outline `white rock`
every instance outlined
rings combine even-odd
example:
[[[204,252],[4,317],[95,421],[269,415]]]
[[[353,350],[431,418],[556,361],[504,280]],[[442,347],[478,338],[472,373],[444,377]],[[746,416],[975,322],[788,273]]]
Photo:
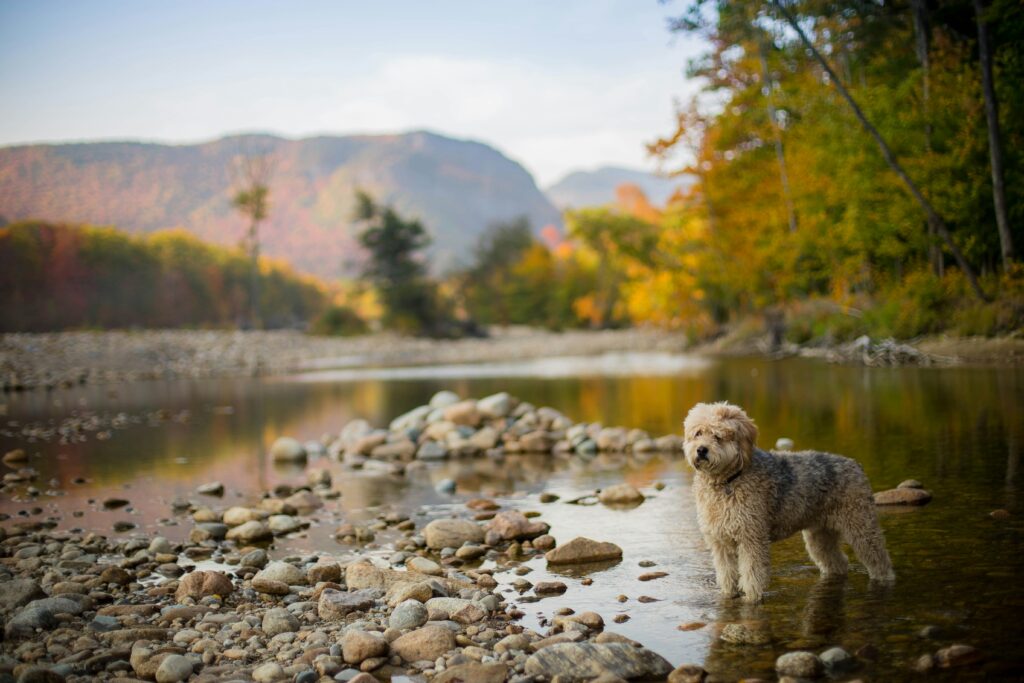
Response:
[[[272,445],[270,451],[273,461],[296,462],[305,461],[307,456],[306,452],[301,443],[295,439],[290,437],[279,437]]]

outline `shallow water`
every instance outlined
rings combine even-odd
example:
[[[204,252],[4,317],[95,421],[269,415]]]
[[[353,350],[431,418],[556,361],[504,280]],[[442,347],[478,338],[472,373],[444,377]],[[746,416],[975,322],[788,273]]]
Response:
[[[689,472],[680,457],[600,457],[589,463],[532,456],[450,461],[403,479],[344,470],[324,459],[310,464],[331,467],[340,497],[318,513],[319,523],[302,535],[278,541],[276,553],[352,554],[363,550],[337,544],[330,535],[340,519],[361,518],[385,506],[433,517],[457,509],[469,498],[487,494],[504,505],[539,511],[560,543],[579,535],[616,542],[625,552],[621,563],[555,576],[570,585],[566,595],[520,604],[526,626],[537,628],[561,606],[602,613],[609,629],[639,640],[676,663],[700,663],[721,677],[771,676],[774,657],[789,649],[876,646],[879,661],[857,675],[874,680],[910,679],[909,661],[955,641],[976,645],[987,654],[984,664],[929,676],[938,679],[1015,679],[1023,676],[1024,536],[1018,473],[1024,429],[1024,371],[1018,369],[845,367],[804,360],[739,359],[700,361],[660,356],[619,356],[595,360],[409,370],[347,370],[276,379],[135,384],[5,396],[7,434],[0,437],[0,448],[25,447],[42,476],[36,485],[62,495],[43,494],[34,501],[2,498],[0,510],[13,515],[39,508],[41,516],[60,516],[60,528],[79,526],[109,533],[114,520],[132,520],[143,530],[181,540],[190,526],[171,517],[169,501],[180,496],[195,498],[196,485],[218,479],[229,489],[221,505],[250,500],[277,483],[303,483],[303,469],[277,467],[264,454],[279,434],[314,440],[361,416],[380,426],[444,388],[477,398],[502,389],[537,405],[551,405],[575,420],[643,428],[656,435],[677,430],[693,402],[727,399],[744,406],[760,427],[763,447],[786,435],[799,447],[827,450],[857,458],[878,490],[915,477],[934,493],[934,502],[920,509],[882,512],[882,522],[899,581],[890,591],[873,589],[857,562],[846,582],[822,583],[796,537],[773,546],[773,580],[765,605],[751,608],[717,598],[709,556],[696,531]],[[80,443],[32,442],[18,435],[27,423],[43,428],[73,414],[108,417],[124,412],[129,423],[101,441],[92,431]],[[551,490],[567,500],[627,479],[650,496],[641,506],[630,510],[538,502],[538,493]],[[723,625],[742,621],[770,641],[763,645],[730,645],[717,638]],[[113,494],[131,500],[131,508],[104,512],[97,502]],[[458,483],[456,496],[438,495],[431,484],[449,476]],[[541,559],[528,560],[531,582],[550,578]],[[647,571],[668,571],[666,578],[641,583],[636,577]],[[1009,520],[995,521],[987,513],[1003,507],[1014,514]],[[937,640],[918,635],[925,626],[939,626]],[[689,632],[676,627],[694,622],[708,624]],[[507,584],[516,576],[502,571],[498,580]],[[618,613],[630,616],[624,624],[611,623]]]

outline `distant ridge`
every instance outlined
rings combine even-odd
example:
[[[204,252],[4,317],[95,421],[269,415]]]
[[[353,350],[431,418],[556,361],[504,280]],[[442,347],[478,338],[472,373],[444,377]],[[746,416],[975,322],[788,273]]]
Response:
[[[590,171],[576,171],[568,174],[545,190],[546,196],[560,209],[605,205],[614,202],[616,188],[627,183],[640,187],[651,202],[657,206],[663,206],[675,191],[688,188],[693,182],[687,177],[665,178],[645,171],[613,166],[607,166]]]
[[[362,188],[409,215],[419,217],[435,239],[429,255],[434,269],[439,271],[464,259],[475,240],[490,223],[526,215],[538,232],[547,224],[560,224],[560,216],[523,167],[484,143],[454,139],[424,131],[390,135],[323,136],[294,140],[264,134],[231,136],[200,144],[175,145],[146,142],[93,142],[0,147],[0,216],[5,221],[28,219],[112,225],[135,234],[181,225],[203,239],[226,245],[238,244],[246,224],[230,205],[234,160],[243,154],[271,154],[274,159],[270,218],[261,229],[265,254],[290,261],[297,269],[330,278],[341,274],[344,263],[351,272],[358,259],[351,220],[355,187]]]

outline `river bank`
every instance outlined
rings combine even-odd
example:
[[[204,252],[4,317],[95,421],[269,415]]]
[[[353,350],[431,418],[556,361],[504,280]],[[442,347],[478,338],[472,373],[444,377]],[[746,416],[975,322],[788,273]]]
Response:
[[[503,362],[564,356],[591,356],[619,352],[659,352],[738,356],[745,355],[779,357],[798,355],[838,362],[874,365],[941,365],[964,364],[1015,366],[1024,365],[1024,339],[1017,337],[988,338],[928,337],[907,344],[865,338],[845,344],[772,346],[766,334],[737,329],[710,342],[693,344],[681,333],[649,329],[553,332],[535,329],[511,328],[494,330],[489,338],[442,340],[379,334],[348,338],[318,337],[295,331],[220,331],[164,330],[7,334],[0,336],[0,386],[5,391],[116,383],[153,379],[219,378],[276,375],[337,368],[413,366]]]

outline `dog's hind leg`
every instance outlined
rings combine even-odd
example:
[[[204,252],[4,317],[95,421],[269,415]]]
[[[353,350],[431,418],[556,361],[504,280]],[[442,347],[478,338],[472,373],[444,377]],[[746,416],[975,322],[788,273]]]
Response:
[[[855,505],[849,512],[844,521],[843,538],[853,549],[858,559],[866,568],[871,580],[888,583],[895,582],[895,576],[889,555],[886,549],[884,536],[879,523],[874,503],[869,497]]]
[[[803,536],[809,556],[819,569],[822,575],[827,577],[846,575],[848,568],[848,560],[841,548],[841,538],[838,531],[822,527],[803,530]]]

